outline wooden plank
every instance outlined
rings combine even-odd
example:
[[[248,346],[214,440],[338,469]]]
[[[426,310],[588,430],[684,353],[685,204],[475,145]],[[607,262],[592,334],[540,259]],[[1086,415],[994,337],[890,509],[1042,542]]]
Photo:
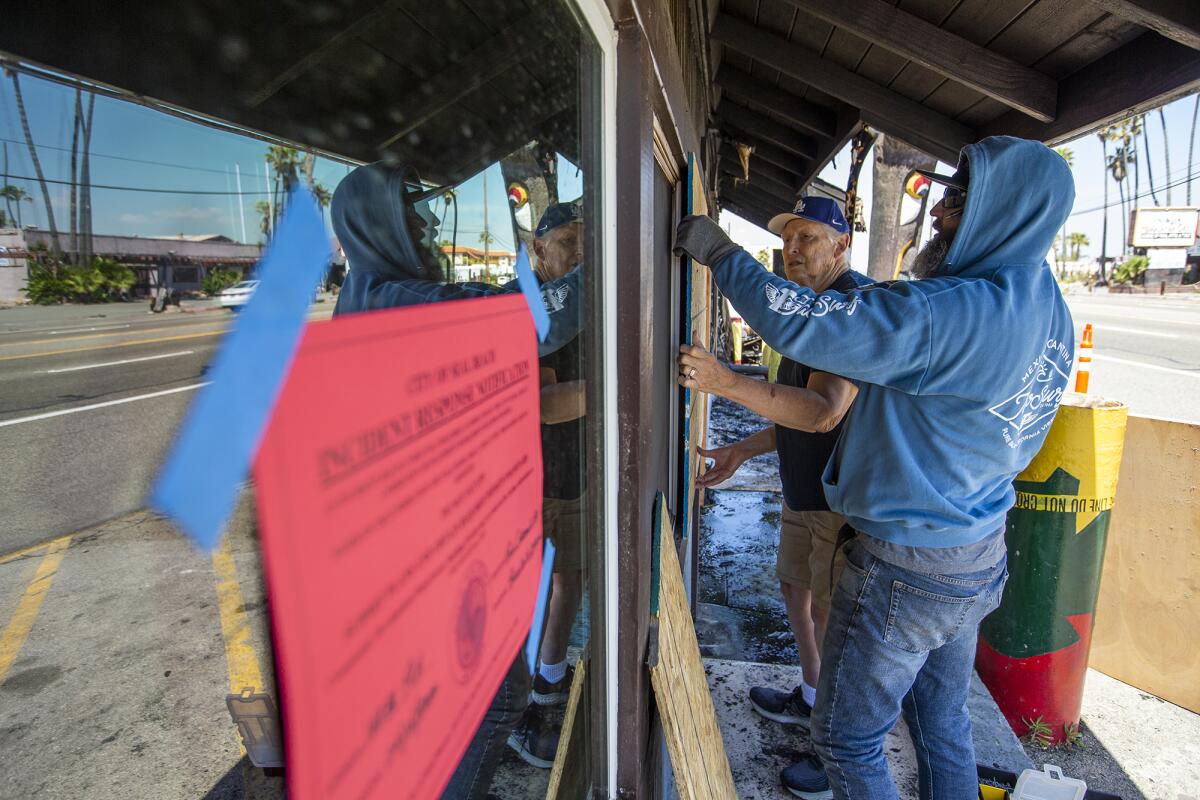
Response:
[[[586,795],[587,779],[585,747],[585,714],[581,708],[586,690],[586,681],[588,677],[587,661],[581,658],[577,662],[567,701],[561,732],[545,796],[547,800],[572,800]]]
[[[817,142],[794,128],[775,121],[764,115],[737,104],[726,96],[723,96],[715,111],[717,117],[726,120],[742,129],[755,132],[758,136],[803,158],[812,158],[817,152]]]
[[[1200,495],[1196,485],[1196,454],[1200,449],[1200,425],[1130,415],[1128,422],[1095,615],[1090,665],[1103,673],[1200,714],[1200,653],[1195,646],[1195,631],[1200,628],[1200,594],[1194,589],[1200,568]]]
[[[1089,0],[1091,5],[1132,22],[1155,31],[1165,37],[1194,49],[1200,49],[1200,5],[1193,0]]]
[[[1200,52],[1150,31],[1063,80],[1060,84],[1059,116],[1053,123],[1038,123],[1013,111],[1005,114],[983,128],[983,135],[1007,134],[1058,144],[1118,119],[1152,109],[1200,89]]]
[[[803,12],[841,27],[869,41],[1002,102],[1043,122],[1054,120],[1058,85],[1053,79],[936,26],[881,0],[786,0]]]
[[[869,110],[879,118],[890,120],[932,141],[940,142],[946,149],[956,152],[964,145],[975,140],[976,132],[970,128],[925,108],[918,103],[870,81],[822,58],[812,51],[758,30],[753,25],[725,14],[719,14],[712,32],[713,38],[762,62],[777,68],[860,109]]]
[[[765,231],[770,218],[763,212],[747,209],[728,197],[723,197],[721,203],[723,209],[728,210]]]
[[[715,81],[724,91],[738,98],[760,104],[783,116],[796,125],[821,138],[833,137],[835,131],[836,115],[830,110],[807,101],[727,64],[722,64],[716,74]]]
[[[795,199],[779,197],[761,187],[756,187],[750,184],[735,184],[731,178],[722,178],[720,185],[723,191],[732,191],[749,203],[764,211],[775,209],[774,213],[781,213],[791,209],[795,203]]]
[[[681,800],[727,800],[738,797],[715,713],[698,645],[664,498],[660,493],[656,499],[660,520],[658,532],[661,544],[659,548],[660,595],[658,621],[658,660],[650,668],[651,679],[663,727],[676,784]]]

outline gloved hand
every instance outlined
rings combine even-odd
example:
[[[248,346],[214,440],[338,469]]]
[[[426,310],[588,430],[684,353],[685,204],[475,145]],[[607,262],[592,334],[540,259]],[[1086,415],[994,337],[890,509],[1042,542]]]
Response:
[[[677,228],[673,252],[676,256],[687,255],[699,263],[711,267],[722,258],[738,248],[716,222],[709,217],[701,215],[690,215],[681,220]]]

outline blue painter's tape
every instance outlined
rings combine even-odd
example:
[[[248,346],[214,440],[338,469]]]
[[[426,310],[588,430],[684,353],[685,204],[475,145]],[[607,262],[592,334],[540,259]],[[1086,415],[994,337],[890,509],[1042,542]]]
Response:
[[[532,314],[539,341],[544,342],[549,334],[551,323],[542,295],[540,285],[531,268],[526,248],[522,243],[520,248],[515,268],[519,285]]]
[[[545,539],[542,569],[535,608],[526,647],[526,655],[531,675],[535,670],[544,624],[555,553],[554,545],[549,539]]]
[[[209,385],[200,390],[150,493],[150,505],[167,515],[202,549],[215,549],[248,472],[296,350],[316,286],[329,262],[331,249],[316,202],[304,186],[293,189],[284,214],[258,268],[259,286],[239,315],[231,332],[225,336],[211,364]]]

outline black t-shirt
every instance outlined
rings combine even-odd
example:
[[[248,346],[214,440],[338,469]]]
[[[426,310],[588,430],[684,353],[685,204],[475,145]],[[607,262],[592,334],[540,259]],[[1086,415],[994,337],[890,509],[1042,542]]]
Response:
[[[581,496],[586,475],[584,464],[584,424],[586,416],[566,422],[541,426],[542,449],[544,472],[544,496],[557,499],[570,500]],[[554,370],[556,384],[583,379],[582,348],[582,334],[554,352],[538,360],[540,368]]]
[[[788,507],[796,511],[829,510],[821,479],[825,467],[838,441],[845,418],[834,429],[826,433],[811,433],[776,425],[776,440],[780,463],[780,474],[784,497]],[[777,373],[777,384],[795,387],[806,387],[811,373],[818,371],[783,357]],[[843,293],[870,282],[863,275],[847,270],[827,288]]]

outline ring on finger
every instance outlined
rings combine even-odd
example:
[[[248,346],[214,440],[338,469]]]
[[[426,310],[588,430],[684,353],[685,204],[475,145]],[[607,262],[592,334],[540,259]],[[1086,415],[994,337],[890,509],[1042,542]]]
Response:
[[[688,378],[694,379],[697,373],[697,369],[694,367],[690,367],[687,373]]]

